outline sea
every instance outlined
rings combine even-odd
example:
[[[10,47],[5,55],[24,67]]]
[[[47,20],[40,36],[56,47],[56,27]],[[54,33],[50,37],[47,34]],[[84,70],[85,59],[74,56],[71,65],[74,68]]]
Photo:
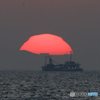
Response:
[[[23,70],[24,71],[12,70],[8,70],[4,71],[0,71],[0,100],[100,100],[100,71],[92,71],[74,72],[65,72],[47,71],[49,72],[41,71]],[[86,96],[88,95],[84,95],[81,93],[94,93],[94,92],[98,94],[96,95],[92,95]],[[73,94],[70,93],[74,92],[73,93]],[[76,94],[77,92],[78,94],[78,95]]]

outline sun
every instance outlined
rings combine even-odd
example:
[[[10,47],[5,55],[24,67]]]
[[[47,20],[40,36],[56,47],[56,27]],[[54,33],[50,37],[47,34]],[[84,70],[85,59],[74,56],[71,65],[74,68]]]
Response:
[[[51,55],[60,55],[69,54],[73,54],[73,52],[71,48],[68,43],[67,43],[60,37],[59,36],[47,33],[43,34],[41,34],[32,36],[21,46],[20,50],[24,50],[34,53],[38,54],[43,53],[49,53]]]

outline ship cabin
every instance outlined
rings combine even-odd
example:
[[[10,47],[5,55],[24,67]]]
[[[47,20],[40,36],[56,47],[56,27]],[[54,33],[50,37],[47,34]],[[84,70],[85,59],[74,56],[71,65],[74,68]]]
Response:
[[[80,65],[79,63],[75,63],[74,61],[66,61],[64,65],[65,65],[65,68],[70,69],[78,69]]]

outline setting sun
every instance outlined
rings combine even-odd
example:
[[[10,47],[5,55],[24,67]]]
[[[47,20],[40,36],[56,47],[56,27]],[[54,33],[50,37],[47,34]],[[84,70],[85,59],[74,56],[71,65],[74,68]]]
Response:
[[[24,50],[34,53],[38,54],[43,53],[49,53],[49,55],[60,55],[69,54],[73,54],[73,52],[70,46],[68,46],[70,45],[66,43],[61,37],[51,34],[45,33],[46,34],[35,35],[30,37],[28,41],[27,41],[21,46],[20,50]]]

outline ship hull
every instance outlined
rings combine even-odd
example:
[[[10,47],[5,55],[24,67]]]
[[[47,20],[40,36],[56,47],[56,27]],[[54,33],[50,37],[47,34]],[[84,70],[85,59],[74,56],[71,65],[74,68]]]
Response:
[[[74,69],[68,69],[58,68],[54,68],[42,67],[42,70],[45,71],[83,71],[83,69],[82,68]]]
[[[72,72],[77,71],[84,71],[82,69],[74,70],[61,70],[55,69],[51,70],[41,69],[44,71],[74,71]]]

